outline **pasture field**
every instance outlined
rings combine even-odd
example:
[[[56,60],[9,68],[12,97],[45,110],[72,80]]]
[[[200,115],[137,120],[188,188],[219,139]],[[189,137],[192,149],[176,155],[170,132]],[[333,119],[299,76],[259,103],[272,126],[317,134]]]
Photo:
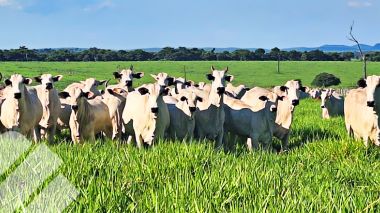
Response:
[[[149,74],[162,72],[166,72],[176,77],[184,76],[183,70],[185,65],[187,72],[187,78],[196,81],[206,81],[205,74],[210,71],[211,64],[220,70],[229,65],[230,72],[235,78],[233,83],[238,84],[244,84],[247,86],[256,86],[269,87],[275,85],[283,85],[287,80],[294,79],[301,79],[305,85],[309,86],[316,75],[322,72],[328,72],[337,76],[341,79],[342,83],[339,87],[351,87],[356,85],[356,81],[362,76],[362,62],[295,62],[289,61],[281,62],[281,74],[276,73],[277,62],[266,61],[264,62],[212,61],[207,62],[203,61],[176,62],[168,61],[153,61],[149,62],[0,62],[0,72],[7,76],[13,73],[20,73],[29,77],[33,77],[43,73],[61,74],[65,76],[62,81],[57,84],[61,88],[72,82],[85,79],[89,77],[95,77],[98,79],[113,79],[112,72],[116,71],[118,67],[123,68],[128,67],[133,64],[137,72],[144,71],[146,76],[142,79],[135,82],[135,86],[144,83],[153,81]],[[368,74],[380,74],[380,62],[368,62]]]
[[[296,108],[292,133],[289,140],[291,151],[281,154],[258,151],[249,154],[242,143],[229,152],[215,151],[212,144],[207,141],[186,143],[161,141],[151,149],[140,150],[119,142],[101,141],[79,145],[73,145],[64,138],[56,138],[60,142],[48,146],[61,157],[64,163],[59,172],[69,179],[80,191],[80,196],[66,211],[71,212],[255,212],[259,211],[278,212],[308,212],[313,211],[334,212],[380,211],[380,149],[373,146],[365,149],[363,142],[350,139],[345,130],[343,118],[334,118],[330,120],[321,120],[320,102],[313,100],[301,100],[300,106]],[[322,71],[328,71],[340,77],[344,87],[353,86],[360,75],[361,64],[356,62],[284,62],[282,74],[276,74],[275,62],[133,62],[137,71],[143,71],[147,74],[164,71],[176,76],[182,76],[183,65],[188,66],[188,78],[197,81],[204,81],[204,75],[212,64],[220,68],[228,65],[235,78],[235,83],[264,86],[279,85],[292,78],[301,78],[307,86],[316,74]],[[0,70],[5,76],[15,72],[31,76],[36,76],[41,73],[63,74],[65,80],[58,85],[62,87],[70,82],[92,76],[99,78],[110,79],[117,66],[129,66],[131,62],[87,63],[2,63],[0,65]],[[369,63],[369,73],[380,73],[380,63]],[[138,84],[152,80],[146,75]],[[0,178],[0,183],[4,180],[7,174],[2,174]],[[279,142],[275,140],[273,145],[277,147]]]

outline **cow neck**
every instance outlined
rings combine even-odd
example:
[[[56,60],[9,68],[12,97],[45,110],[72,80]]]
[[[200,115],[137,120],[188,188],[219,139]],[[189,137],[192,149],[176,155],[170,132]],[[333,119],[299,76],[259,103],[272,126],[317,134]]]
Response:
[[[89,124],[90,120],[90,105],[87,99],[83,97],[82,97],[77,104],[78,104],[78,109],[77,113],[75,113],[76,120],[80,123],[85,124]]]
[[[192,118],[192,113],[190,112],[189,105],[186,103],[182,101],[179,101],[174,105],[187,116],[188,116],[188,119],[191,120]]]
[[[18,102],[17,103],[18,110],[21,114],[27,111],[26,106],[29,103],[31,103],[30,96],[30,95],[26,87],[27,86],[25,86],[22,93],[21,98],[18,100],[14,99]]]
[[[216,105],[214,106],[219,107],[223,105],[224,95],[219,95],[216,91],[215,92],[212,88],[209,93],[209,101],[210,105]]]
[[[283,98],[285,99],[283,101],[279,101],[278,104],[276,118],[276,123],[286,129],[290,129],[293,117],[293,112],[291,109],[292,106],[287,98]]]

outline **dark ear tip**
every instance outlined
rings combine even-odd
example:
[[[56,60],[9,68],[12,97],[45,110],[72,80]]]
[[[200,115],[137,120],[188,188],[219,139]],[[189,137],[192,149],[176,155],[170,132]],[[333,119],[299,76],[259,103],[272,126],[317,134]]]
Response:
[[[258,98],[262,101],[265,101],[269,99],[265,96],[261,96]]]
[[[365,88],[367,85],[365,79],[361,78],[362,79],[358,80],[357,85],[362,88]]]
[[[179,99],[182,101],[186,101],[188,99],[184,96],[183,96]]]

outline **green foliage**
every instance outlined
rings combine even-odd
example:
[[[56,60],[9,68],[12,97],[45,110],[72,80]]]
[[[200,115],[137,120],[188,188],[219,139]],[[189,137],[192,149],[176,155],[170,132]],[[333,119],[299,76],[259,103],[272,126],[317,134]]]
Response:
[[[312,86],[321,87],[326,87],[339,85],[341,83],[340,79],[332,74],[326,73],[325,72],[323,73],[318,74],[312,82],[311,84]]]

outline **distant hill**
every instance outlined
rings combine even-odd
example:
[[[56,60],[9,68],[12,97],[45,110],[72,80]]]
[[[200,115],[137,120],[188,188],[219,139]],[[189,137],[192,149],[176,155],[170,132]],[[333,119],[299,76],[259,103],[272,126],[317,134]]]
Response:
[[[290,51],[294,50],[302,52],[307,51],[320,50],[326,52],[357,52],[358,50],[356,45],[349,46],[347,45],[321,45],[323,46],[315,47],[299,47],[283,48],[282,50],[286,51]],[[241,49],[246,49],[252,51],[254,51],[259,48],[244,48],[230,47],[222,48],[204,47],[198,48],[210,51],[215,48],[215,52],[222,52],[226,51],[231,52]],[[68,50],[72,52],[79,52],[87,49],[89,48],[45,48],[41,49],[37,49],[39,50],[37,51],[44,52],[51,50],[58,50],[62,49],[64,50]],[[380,43],[378,43],[374,45],[373,46],[365,44],[361,44],[361,47],[363,51],[367,52],[376,51],[380,51]],[[159,48],[157,47],[155,48],[140,48],[143,50],[147,52],[158,52],[163,48]],[[270,49],[265,49],[266,51],[270,51]]]

